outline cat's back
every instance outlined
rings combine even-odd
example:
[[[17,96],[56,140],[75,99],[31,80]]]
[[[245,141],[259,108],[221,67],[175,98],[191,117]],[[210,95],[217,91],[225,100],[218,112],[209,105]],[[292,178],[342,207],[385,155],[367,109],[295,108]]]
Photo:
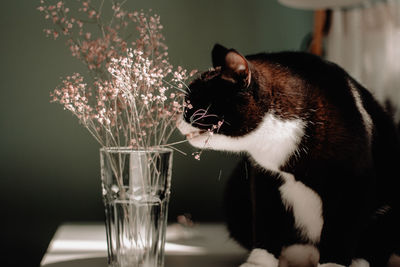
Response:
[[[298,75],[302,76],[311,80],[318,78],[318,74],[328,75],[330,77],[337,76],[341,76],[346,73],[342,68],[337,65],[318,56],[306,52],[288,51],[283,52],[265,53],[260,53],[246,56],[246,59],[252,62],[268,64],[268,67],[285,69],[289,71],[294,75]]]
[[[297,99],[301,99],[305,103],[311,103],[315,100],[322,100],[329,105],[333,105],[336,110],[344,110],[348,114],[354,113],[354,91],[352,91],[349,82],[351,78],[346,71],[339,66],[318,56],[304,52],[288,52],[262,53],[246,56],[246,58],[254,67],[256,72],[268,78],[264,82],[265,87],[271,87],[272,84],[275,90],[277,87],[287,93],[297,93]],[[365,90],[361,87],[360,90]]]

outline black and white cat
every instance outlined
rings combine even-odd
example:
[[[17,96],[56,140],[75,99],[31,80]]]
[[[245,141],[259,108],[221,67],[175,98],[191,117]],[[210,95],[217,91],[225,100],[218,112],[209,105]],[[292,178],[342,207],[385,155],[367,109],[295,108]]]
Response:
[[[193,146],[208,149],[245,153],[246,157],[239,165],[228,183],[226,195],[228,228],[233,238],[252,251],[247,261],[241,267],[330,266],[399,266],[400,231],[399,192],[397,185],[399,179],[400,147],[397,133],[392,121],[368,91],[353,79],[341,68],[316,56],[305,53],[288,52],[243,56],[236,51],[216,44],[212,52],[213,68],[191,83],[187,91],[187,100],[189,104],[178,127]]]

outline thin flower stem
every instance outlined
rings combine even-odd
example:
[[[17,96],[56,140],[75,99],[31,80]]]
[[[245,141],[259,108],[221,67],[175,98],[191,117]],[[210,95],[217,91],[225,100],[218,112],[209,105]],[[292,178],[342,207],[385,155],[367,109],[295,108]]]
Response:
[[[186,156],[188,154],[183,151],[179,149],[174,146],[166,145],[164,145],[162,146],[167,147],[176,151]]]
[[[92,82],[88,85],[83,81],[83,77],[78,74],[67,76],[52,94],[52,102],[59,102],[67,109],[73,112],[99,144],[103,146],[125,146],[147,148],[159,146],[167,144],[176,127],[175,122],[183,108],[186,91],[182,88],[188,88],[184,81],[188,78],[187,71],[179,67],[175,70],[169,62],[164,37],[161,33],[161,24],[157,15],[148,15],[143,12],[128,13],[122,9],[127,0],[111,0],[114,9],[109,20],[105,18],[105,0],[98,0],[95,5],[85,0],[77,0],[82,3],[80,7],[83,13],[77,16],[67,8],[62,0],[57,0],[55,5],[50,1],[44,1],[39,9],[58,31],[45,30],[47,34],[56,38],[61,34],[67,42],[73,55],[86,65]],[[131,33],[137,33],[137,40],[133,43],[134,48],[129,48],[128,42],[123,37],[131,38]],[[193,118],[198,122],[200,115]],[[97,24],[96,28],[88,24]],[[135,32],[127,29],[137,29]]]
[[[189,141],[186,139],[184,140],[183,140],[167,144],[160,144],[159,147],[169,147],[179,144],[186,143]]]

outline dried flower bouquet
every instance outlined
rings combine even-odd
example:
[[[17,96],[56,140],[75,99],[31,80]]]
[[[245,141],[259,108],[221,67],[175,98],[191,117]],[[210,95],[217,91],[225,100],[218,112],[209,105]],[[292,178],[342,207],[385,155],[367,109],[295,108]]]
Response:
[[[47,20],[51,21],[54,27],[43,31],[50,37],[56,39],[61,37],[65,38],[73,57],[82,61],[88,67],[89,77],[85,79],[81,74],[75,73],[64,78],[59,86],[51,93],[52,101],[61,104],[75,115],[81,123],[103,147],[126,147],[146,149],[152,147],[168,146],[168,140],[175,129],[178,115],[182,113],[185,106],[184,96],[185,82],[195,72],[189,73],[181,67],[174,68],[169,62],[167,48],[161,31],[163,27],[160,22],[160,17],[156,15],[149,15],[143,12],[128,12],[123,9],[123,2],[102,0],[96,1],[85,0],[77,2],[78,7],[75,13],[62,1],[51,1],[41,0],[38,10],[42,12]],[[106,17],[106,4],[111,5],[112,14]]]
[[[79,72],[66,76],[51,94],[51,101],[62,104],[65,109],[71,111],[102,147],[101,152],[101,169],[103,196],[105,207],[109,266],[136,266],[140,263],[146,266],[162,266],[167,208],[169,196],[171,174],[172,150],[161,148],[172,145],[168,140],[176,128],[176,120],[187,105],[185,101],[185,81],[195,72],[189,73],[181,67],[173,68],[169,61],[159,16],[147,14],[143,12],[128,12],[123,9],[123,4],[127,1],[111,0],[78,0],[70,4],[76,8],[67,7],[64,1],[40,0],[41,5],[37,8],[54,27],[43,31],[53,39],[64,38],[73,56],[83,62],[87,67],[89,75],[85,78]]]

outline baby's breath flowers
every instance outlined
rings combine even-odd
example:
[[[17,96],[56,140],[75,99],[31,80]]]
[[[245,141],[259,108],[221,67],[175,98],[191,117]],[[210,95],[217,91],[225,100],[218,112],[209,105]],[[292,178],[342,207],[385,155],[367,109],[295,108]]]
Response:
[[[85,78],[78,73],[65,77],[51,94],[51,101],[59,103],[74,114],[82,124],[103,147],[122,147],[145,148],[167,145],[168,140],[176,127],[176,119],[187,105],[184,100],[185,81],[195,72],[189,73],[181,67],[173,68],[168,59],[167,47],[164,43],[164,37],[161,33],[162,28],[159,15],[148,15],[143,12],[128,12],[123,10],[121,2],[110,0],[112,15],[108,20],[103,16],[106,0],[92,1],[77,1],[79,6],[76,14],[62,1],[51,1],[41,0],[38,9],[53,24],[54,28],[44,30],[49,37],[56,39],[63,35],[73,56],[81,60],[88,67],[89,78]]]

